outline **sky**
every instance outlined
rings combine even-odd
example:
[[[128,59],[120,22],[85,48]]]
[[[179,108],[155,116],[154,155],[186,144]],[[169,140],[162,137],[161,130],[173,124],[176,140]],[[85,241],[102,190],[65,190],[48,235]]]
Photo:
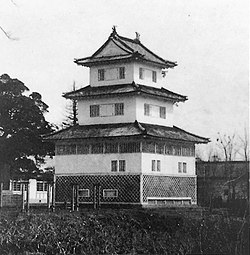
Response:
[[[165,88],[187,96],[189,100],[175,108],[175,125],[190,132],[216,140],[218,132],[229,135],[235,133],[242,135],[245,127],[249,125],[249,8],[247,0],[236,1],[232,0],[146,0],[142,1],[132,0],[120,1],[116,0],[32,0],[0,0],[0,26],[10,33],[15,40],[9,40],[0,30],[0,74],[8,73],[12,78],[20,79],[31,91],[39,92],[42,96],[44,102],[49,105],[49,112],[46,116],[48,121],[59,124],[65,119],[66,111],[65,107],[67,100],[62,97],[63,93],[71,90],[74,80],[78,89],[89,84],[88,68],[78,66],[73,62],[74,58],[80,58],[90,56],[106,41],[112,30],[112,26],[116,24],[118,34],[130,38],[135,38],[135,32],[139,32],[141,42],[151,50],[163,58],[173,61],[177,61],[178,66],[168,71]]]

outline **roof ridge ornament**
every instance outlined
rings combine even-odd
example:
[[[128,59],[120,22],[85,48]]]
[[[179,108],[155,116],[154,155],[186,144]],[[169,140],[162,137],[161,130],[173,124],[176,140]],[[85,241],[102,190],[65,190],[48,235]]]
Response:
[[[113,36],[117,35],[116,27],[118,26],[114,25],[113,24],[112,30],[112,34],[111,32],[110,37],[115,37]]]
[[[135,42],[140,43],[140,35],[137,31],[136,33],[135,31],[136,37],[134,40]]]

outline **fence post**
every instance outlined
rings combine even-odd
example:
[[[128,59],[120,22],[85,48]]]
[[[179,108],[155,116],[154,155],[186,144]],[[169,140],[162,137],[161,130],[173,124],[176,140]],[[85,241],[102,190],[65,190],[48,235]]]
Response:
[[[47,184],[47,208],[49,212],[50,209],[50,190],[51,186],[49,182],[47,182],[46,186]]]
[[[78,193],[79,189],[79,185],[77,183],[75,189],[76,203],[76,211],[79,211],[79,194]]]
[[[3,183],[0,183],[0,208],[4,207],[3,206]]]
[[[23,213],[25,209],[25,202],[24,204],[25,196],[25,184],[23,183],[21,183],[22,200],[21,207],[23,209],[21,209]]]
[[[27,212],[29,212],[30,206],[29,199],[29,194],[30,196],[29,192],[30,194],[29,187],[30,189],[29,185],[30,187],[29,182],[29,181],[28,179],[27,185],[27,189],[26,204],[26,208]]]
[[[55,210],[55,195],[56,189],[55,184],[56,186],[56,179],[54,175],[53,185],[52,183],[53,187],[52,185],[52,212],[56,211]]]
[[[75,207],[75,186],[73,183],[72,188],[72,192],[71,197],[72,195],[71,200],[71,210],[74,211]]]

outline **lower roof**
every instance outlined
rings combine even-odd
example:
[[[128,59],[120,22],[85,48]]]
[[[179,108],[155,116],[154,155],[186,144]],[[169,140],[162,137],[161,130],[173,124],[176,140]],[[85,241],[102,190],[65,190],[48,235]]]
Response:
[[[158,138],[166,140],[184,141],[188,142],[197,143],[208,143],[209,139],[195,135],[179,128],[175,126],[171,127],[142,123],[136,121],[132,123],[104,124],[92,125],[78,125],[74,126],[52,133],[48,135],[44,136],[44,140],[54,141],[54,142],[63,140],[82,139],[89,139],[106,138],[139,137]]]

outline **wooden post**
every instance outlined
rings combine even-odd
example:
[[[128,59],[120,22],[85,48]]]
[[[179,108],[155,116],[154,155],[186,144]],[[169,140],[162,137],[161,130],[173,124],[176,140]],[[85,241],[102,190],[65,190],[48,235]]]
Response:
[[[0,208],[4,207],[3,206],[3,183],[0,183]]]
[[[80,185],[76,184],[75,189],[76,203],[76,211],[79,211],[79,193],[78,195],[79,190],[79,186]]]
[[[52,189],[52,212],[55,212],[55,195],[56,189],[55,184],[56,186],[56,179],[54,175],[54,180],[52,186],[53,184]]]
[[[25,210],[25,201],[24,203],[25,197],[25,184],[23,183],[21,183],[21,187],[22,197],[21,209],[23,213]]]
[[[71,197],[72,195],[71,200],[71,210],[74,211],[75,209],[75,186],[73,183],[72,188],[72,193]]]
[[[30,196],[29,192],[30,194],[29,187],[29,180],[27,183],[27,190],[26,203],[26,211],[29,212],[30,206],[29,199],[29,194]]]
[[[45,185],[47,185],[47,208],[49,212],[50,209],[50,190],[51,186],[49,182]]]

